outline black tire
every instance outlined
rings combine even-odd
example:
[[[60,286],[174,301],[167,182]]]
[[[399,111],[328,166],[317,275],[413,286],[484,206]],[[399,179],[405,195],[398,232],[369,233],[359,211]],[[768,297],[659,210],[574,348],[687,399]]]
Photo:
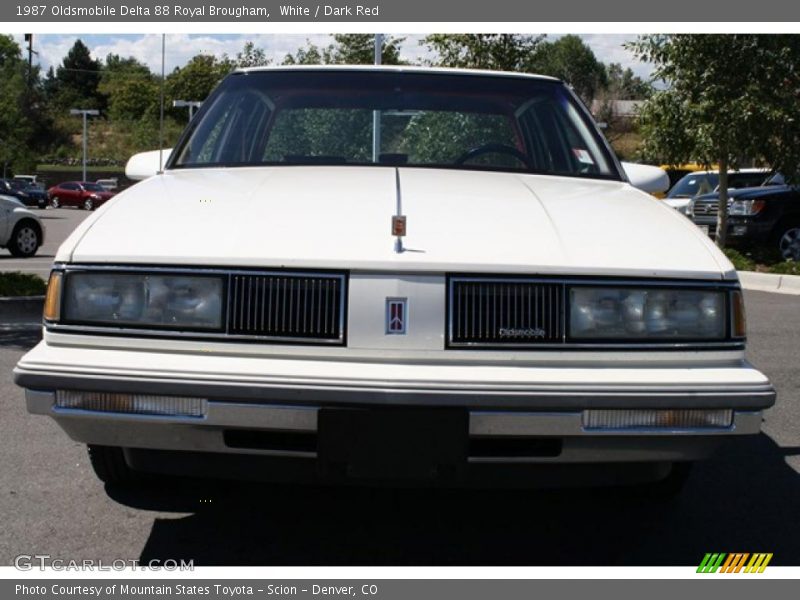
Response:
[[[93,445],[89,445],[88,450],[89,460],[96,475],[103,483],[121,485],[132,484],[138,482],[142,479],[140,474],[130,468],[124,459],[123,448]]]
[[[775,231],[774,240],[774,246],[780,255],[784,260],[789,260],[800,261],[800,221],[791,221],[779,224]]]
[[[655,499],[668,500],[677,497],[683,490],[691,474],[692,468],[694,463],[690,462],[676,462],[671,465],[669,473],[663,479],[644,485],[639,490],[643,496],[649,499]]]
[[[50,203],[52,208],[56,209],[60,208],[61,205],[60,200],[57,196],[55,196],[51,199]]]
[[[24,220],[17,223],[7,244],[7,248],[14,257],[26,258],[34,256],[41,244],[41,231],[39,227],[35,222],[28,220]]]
[[[82,208],[88,211],[92,211],[94,208],[94,204],[92,199],[91,198],[87,198],[82,204]]]

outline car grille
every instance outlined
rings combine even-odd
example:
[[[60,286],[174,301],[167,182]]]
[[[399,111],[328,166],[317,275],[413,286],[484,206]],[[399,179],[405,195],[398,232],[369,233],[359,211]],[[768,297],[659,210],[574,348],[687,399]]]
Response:
[[[339,274],[260,273],[256,274],[231,274],[229,286],[228,334],[275,339],[344,343],[345,275]]]
[[[452,277],[449,282],[449,328],[448,343],[449,347],[504,346],[527,346],[563,342],[563,317],[562,313],[564,288],[562,283],[546,282],[518,279],[463,278]]]
[[[719,208],[718,202],[696,202],[693,207],[693,214],[697,216],[717,216]]]

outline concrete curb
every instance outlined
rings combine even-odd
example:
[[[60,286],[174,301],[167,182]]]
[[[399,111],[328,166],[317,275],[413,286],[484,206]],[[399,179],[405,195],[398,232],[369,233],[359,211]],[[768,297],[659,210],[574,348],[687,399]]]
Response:
[[[0,297],[0,322],[11,321],[16,321],[29,319],[40,320],[42,315],[44,300],[44,296],[28,296],[24,297]]]
[[[737,272],[743,289],[795,295],[800,295],[800,276],[794,275],[788,275],[743,271]]]

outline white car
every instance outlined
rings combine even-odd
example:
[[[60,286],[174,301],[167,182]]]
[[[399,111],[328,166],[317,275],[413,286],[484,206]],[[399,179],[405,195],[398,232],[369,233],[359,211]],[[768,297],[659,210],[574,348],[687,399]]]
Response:
[[[10,196],[0,195],[0,248],[6,248],[14,257],[29,257],[35,255],[38,249],[44,242],[45,229],[39,218],[17,199]]]
[[[128,481],[140,471],[273,478],[462,484],[508,477],[514,485],[536,485],[569,474],[591,483],[623,471],[633,481],[680,480],[684,464],[707,455],[725,438],[757,434],[776,393],[766,377],[746,361],[743,296],[733,267],[708,238],[682,216],[633,186],[589,115],[567,86],[555,79],[521,74],[389,67],[282,67],[241,70],[226,78],[199,111],[174,149],[133,157],[128,174],[154,175],[121,193],[84,221],[58,250],[46,300],[44,340],[21,359],[14,372],[31,413],[52,416],[71,438],[87,444],[95,471],[106,482]]]

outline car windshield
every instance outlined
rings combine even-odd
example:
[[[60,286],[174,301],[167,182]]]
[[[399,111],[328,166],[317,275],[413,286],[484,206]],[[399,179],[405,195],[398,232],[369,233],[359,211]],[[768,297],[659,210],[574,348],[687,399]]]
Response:
[[[678,181],[668,193],[668,198],[690,198],[707,193],[712,192],[717,188],[719,181],[717,174],[707,173],[690,173]]]
[[[780,173],[775,173],[766,180],[762,185],[769,186],[781,186],[787,184],[785,177]]]
[[[83,184],[82,184],[85,190],[89,191],[98,192],[102,192],[107,191],[102,186],[95,183],[85,183]]]
[[[379,165],[498,170],[619,179],[619,174],[591,120],[562,83],[543,79],[390,71],[305,70],[301,71],[252,71],[230,75],[204,105],[174,153],[170,168],[275,165]]]

